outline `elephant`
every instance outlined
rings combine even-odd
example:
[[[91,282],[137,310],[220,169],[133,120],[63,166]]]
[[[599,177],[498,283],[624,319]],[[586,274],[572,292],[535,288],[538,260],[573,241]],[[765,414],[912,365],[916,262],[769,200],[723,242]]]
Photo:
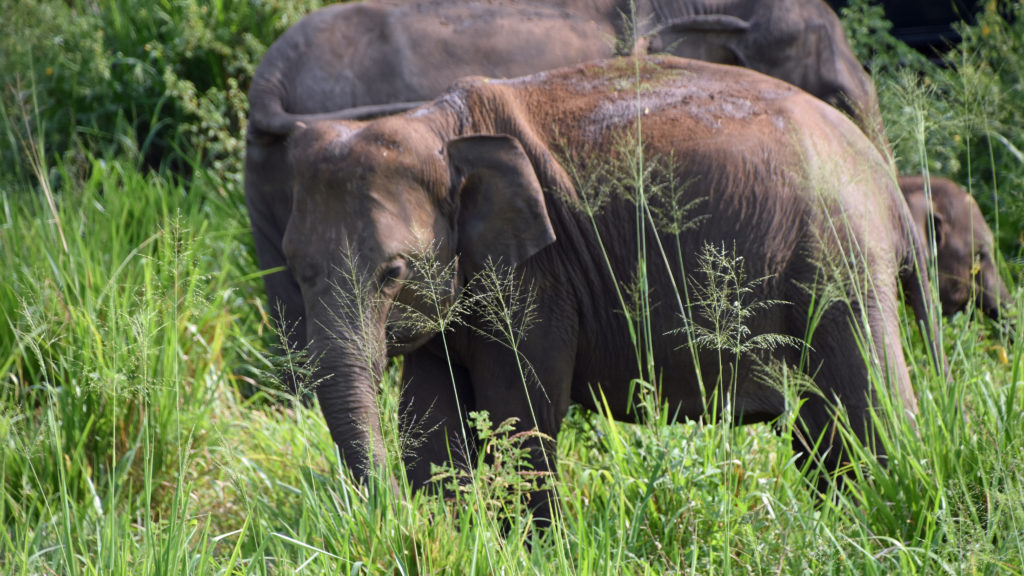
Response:
[[[1012,302],[1010,294],[999,273],[995,258],[993,234],[973,197],[954,182],[946,178],[932,177],[926,181],[922,175],[906,175],[899,178],[898,183],[923,238],[930,238],[929,229],[933,230],[936,267],[938,276],[938,288],[943,315],[950,316],[965,309],[972,303],[992,319],[999,320],[1002,313],[1007,312]]]
[[[361,480],[385,461],[377,407],[377,381],[389,356],[403,354],[400,433],[418,447],[404,457],[411,487],[431,487],[430,462],[466,466],[474,444],[462,423],[469,410],[487,410],[494,423],[516,418],[516,430],[542,433],[527,440],[534,472],[555,474],[554,443],[570,402],[634,422],[644,378],[678,419],[711,417],[728,409],[738,423],[772,421],[788,409],[778,383],[766,379],[763,367],[784,363],[803,370],[821,393],[804,393],[795,450],[831,471],[846,457],[831,412],[839,403],[860,439],[873,442],[869,412],[878,399],[868,374],[877,370],[888,380],[893,401],[913,413],[917,407],[901,345],[897,313],[899,280],[930,344],[935,342],[935,325],[929,319],[930,295],[923,244],[887,164],[872,143],[841,112],[792,86],[750,70],[662,55],[593,62],[515,79],[467,78],[422,108],[375,119],[296,122],[288,139],[288,157],[295,180],[292,209],[282,244],[287,263],[301,289],[320,406],[343,461]],[[495,320],[480,303],[495,295],[487,278],[505,278],[529,295],[529,310]],[[715,273],[700,256],[716,249],[732,258],[748,281],[735,291],[710,287]],[[757,310],[736,329],[737,339],[715,346],[713,300],[722,297],[727,310]],[[639,317],[648,322],[650,369],[638,360],[630,325]],[[647,315],[626,302],[624,285],[646,285]],[[536,518],[550,517],[550,494],[543,489],[531,495]],[[741,347],[773,336],[786,340],[780,346]],[[816,287],[842,292],[830,301],[816,293]],[[820,320],[808,335],[810,314]],[[642,251],[647,273],[637,272]]]
[[[623,14],[629,13],[629,3],[622,0],[555,0],[545,5],[527,1],[476,2],[379,0],[371,3],[348,3],[328,6],[309,15],[292,27],[269,48],[254,75],[249,92],[250,107],[245,158],[244,188],[255,248],[271,310],[292,351],[304,349],[306,328],[298,285],[286,267],[281,244],[291,205],[291,176],[286,158],[286,139],[294,124],[330,118],[357,118],[397,112],[439,95],[450,83],[467,74],[511,77],[614,55],[615,35],[624,36]],[[693,0],[640,0],[637,9],[638,33],[649,37],[653,49],[701,59],[746,66],[790,82],[852,114],[865,133],[873,136],[880,149],[887,150],[873,84],[851,51],[835,14],[820,0],[787,0],[780,2]]]
[[[250,109],[245,156],[244,188],[257,258],[261,269],[270,307],[291,352],[304,350],[306,330],[298,284],[286,267],[281,244],[291,207],[291,175],[287,161],[286,140],[296,122],[312,122],[326,118],[359,118],[408,109],[410,100],[427,100],[440,94],[454,79],[470,74],[515,76],[608,56],[611,31],[564,12],[540,8],[469,3],[395,5],[382,2],[337,4],[318,10],[291,27],[268,50],[255,73],[249,92]],[[285,374],[294,391],[293,374]]]

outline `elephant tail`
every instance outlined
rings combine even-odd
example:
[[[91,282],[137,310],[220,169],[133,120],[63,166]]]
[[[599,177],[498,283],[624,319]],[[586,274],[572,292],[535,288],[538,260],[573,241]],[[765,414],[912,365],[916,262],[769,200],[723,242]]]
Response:
[[[940,312],[934,296],[928,270],[927,257],[924,246],[917,229],[909,219],[906,227],[908,243],[900,269],[900,282],[906,299],[913,311],[917,325],[925,341],[936,373],[942,375],[948,380],[950,376],[947,362],[943,353]]]
[[[298,124],[308,124],[328,120],[362,120],[399,113],[415,108],[426,103],[425,101],[412,101],[360,106],[329,112],[310,114],[296,114],[285,111],[278,101],[276,106],[270,106],[258,113],[251,114],[249,119],[250,127],[268,135],[281,137],[288,136]]]

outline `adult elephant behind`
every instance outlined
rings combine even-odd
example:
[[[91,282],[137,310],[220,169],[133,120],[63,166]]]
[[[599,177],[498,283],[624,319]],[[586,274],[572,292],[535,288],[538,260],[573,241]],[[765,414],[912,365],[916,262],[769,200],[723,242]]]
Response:
[[[270,47],[255,74],[250,91],[250,111],[245,164],[245,190],[258,260],[264,271],[285,266],[280,244],[291,209],[291,174],[285,159],[285,139],[295,122],[386,114],[411,107],[410,101],[431,100],[458,78],[470,74],[510,77],[611,56],[630,2],[622,0],[553,0],[547,8],[535,0],[479,3],[447,0],[421,1],[382,0],[371,3],[352,3],[330,6],[311,14],[290,29]],[[886,149],[873,85],[850,50],[835,14],[820,0],[780,0],[772,3],[755,0],[640,0],[637,10],[638,33],[649,38],[654,48],[689,57],[748,67],[790,82],[852,114],[865,133],[874,134],[880,149]],[[286,269],[263,276],[271,310],[280,319],[292,350],[302,349],[306,342],[299,289],[291,272]]]
[[[599,401],[618,419],[635,419],[640,377],[655,383],[670,414],[692,419],[732,409],[737,422],[775,419],[787,409],[778,383],[764,378],[763,368],[779,362],[804,370],[822,394],[807,393],[798,416],[804,440],[794,447],[806,457],[815,441],[821,462],[834,469],[845,457],[840,436],[833,431],[832,402],[840,402],[859,438],[873,444],[869,414],[877,399],[869,375],[877,370],[891,384],[893,400],[913,412],[917,407],[903,356],[897,315],[899,278],[920,321],[929,307],[922,244],[887,164],[861,132],[840,112],[787,84],[747,70],[667,57],[605,61],[512,80],[467,79],[421,109],[368,122],[332,121],[296,125],[288,144],[296,198],[283,243],[289,267],[299,278],[314,358],[320,405],[344,460],[360,477],[384,458],[376,402],[377,381],[388,354],[404,354],[401,433],[419,447],[406,463],[413,487],[428,484],[430,464],[471,453],[473,441],[461,424],[467,410],[487,410],[495,422],[518,417],[518,430],[537,429],[553,442],[571,401],[596,409]],[[505,335],[483,307],[471,307],[461,322],[442,324],[449,311],[494,295],[484,280],[493,265],[533,293],[532,322]],[[651,369],[636,360],[629,321],[649,321]],[[554,445],[532,437],[531,464],[537,472],[554,471]],[[652,216],[639,233],[636,160],[643,149],[643,181]],[[641,284],[655,314],[639,315],[616,295]],[[724,258],[752,281],[733,288],[713,281]],[[549,514],[546,492],[533,499],[541,517]],[[700,254],[718,250],[718,265],[703,264]],[[641,252],[647,262],[645,283],[637,281]],[[788,339],[776,346],[749,345],[782,336]],[[643,145],[635,142],[638,116],[642,117]],[[823,300],[815,287],[826,287],[836,298]],[[806,334],[812,314],[818,321],[813,334]],[[736,308],[754,312],[741,321]]]

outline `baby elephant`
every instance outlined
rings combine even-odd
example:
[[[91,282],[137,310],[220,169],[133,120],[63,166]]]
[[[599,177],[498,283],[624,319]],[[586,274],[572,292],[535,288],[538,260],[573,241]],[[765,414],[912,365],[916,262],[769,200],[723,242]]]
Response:
[[[901,176],[898,182],[916,223],[929,246],[927,218],[931,218],[934,229],[940,298],[944,315],[950,316],[966,308],[971,301],[991,319],[999,319],[1001,312],[1007,311],[1012,299],[997,269],[993,249],[993,235],[974,199],[954,182],[944,178],[930,178],[931,204],[926,195],[924,178],[920,176]]]
[[[928,278],[918,274],[926,255],[907,208],[876,147],[842,113],[793,86],[749,70],[669,57],[597,62],[510,80],[466,78],[427,106],[369,122],[334,120],[294,124],[287,144],[294,183],[292,208],[281,244],[290,270],[301,289],[319,402],[342,459],[361,478],[385,461],[376,396],[387,355],[404,354],[400,432],[418,442],[415,453],[403,454],[412,487],[431,485],[430,463],[469,464],[473,435],[463,427],[468,410],[487,410],[495,423],[515,417],[519,433],[536,428],[544,435],[526,439],[533,472],[554,473],[556,437],[571,402],[626,420],[636,420],[641,378],[657,386],[661,399],[678,418],[704,418],[730,409],[738,422],[770,421],[786,413],[788,404],[768,366],[792,365],[804,371],[821,393],[807,393],[800,407],[796,450],[834,471],[844,460],[844,444],[834,428],[835,403],[841,404],[854,431],[866,444],[875,445],[870,418],[880,391],[871,384],[873,372],[888,378],[892,400],[912,412],[917,408],[901,346],[897,279],[902,281],[918,320],[931,327]],[[548,491],[530,500],[539,519],[550,517]],[[646,344],[630,338],[640,324],[646,327]]]

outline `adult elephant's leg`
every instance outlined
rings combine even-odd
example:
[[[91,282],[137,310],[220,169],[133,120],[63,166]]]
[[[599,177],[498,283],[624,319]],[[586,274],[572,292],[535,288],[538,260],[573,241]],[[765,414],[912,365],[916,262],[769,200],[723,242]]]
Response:
[[[294,353],[305,349],[307,341],[304,307],[299,286],[289,270],[282,249],[282,241],[291,211],[290,174],[284,142],[279,139],[250,134],[247,140],[244,184],[246,201],[257,258],[261,270],[281,269],[263,276],[269,313],[277,324],[288,351]],[[280,375],[294,391],[298,389],[298,377],[291,369]]]
[[[472,392],[467,371],[460,366],[450,364],[429,345],[408,354],[404,357],[399,423],[403,446],[403,458],[408,478],[413,489],[424,488],[431,479],[431,464],[451,463],[457,469],[468,470],[474,456],[474,440],[464,426],[468,411],[473,409]]]

